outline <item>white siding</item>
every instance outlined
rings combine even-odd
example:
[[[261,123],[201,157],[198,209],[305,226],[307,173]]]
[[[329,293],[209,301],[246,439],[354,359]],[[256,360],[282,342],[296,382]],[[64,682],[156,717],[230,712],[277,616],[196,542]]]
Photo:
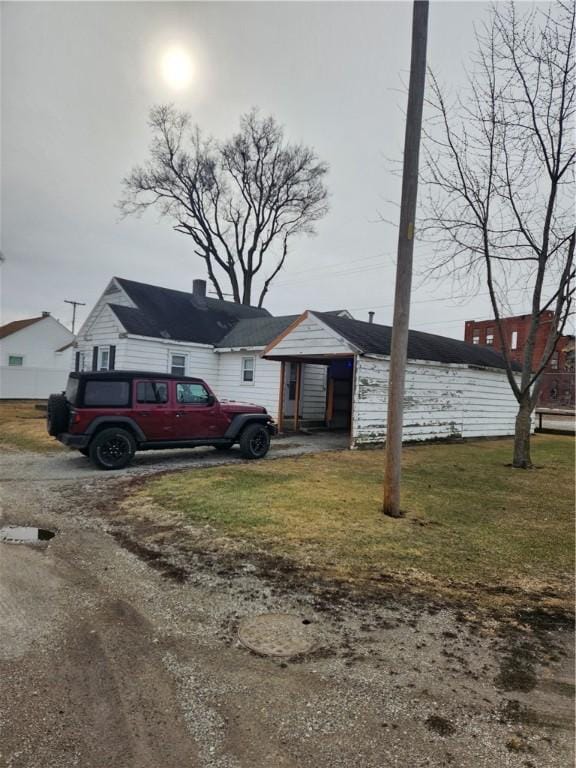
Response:
[[[241,352],[221,352],[213,354],[219,364],[217,377],[213,388],[220,399],[235,400],[241,402],[257,404],[265,407],[272,417],[276,420],[278,412],[281,363],[267,360],[260,357],[258,351],[245,351]],[[255,371],[253,383],[242,383],[242,357],[255,357]]]
[[[116,368],[120,368],[119,362],[123,356],[126,339],[121,339],[119,334],[125,331],[116,316],[107,304],[101,303],[96,306],[97,311],[92,312],[87,322],[83,326],[77,337],[76,351],[85,354],[85,369],[90,370],[92,366],[93,346],[99,347],[116,345]]]
[[[121,340],[120,352],[117,347],[116,360],[116,369],[125,370],[144,370],[156,372],[170,372],[172,354],[184,355],[186,359],[186,375],[202,378],[214,389],[216,384],[218,359],[212,348],[187,345],[183,343],[175,344],[168,341],[153,339],[145,339],[127,338]]]
[[[504,371],[445,365],[434,363],[417,363],[409,361],[407,366],[404,411],[404,440],[414,441],[456,436],[469,437],[511,435],[514,431],[517,404],[509,385]],[[356,357],[355,392],[352,434],[354,444],[359,445],[384,441],[386,432],[387,396],[389,361],[370,357]]]
[[[354,351],[350,344],[311,313],[272,349],[269,354],[275,356],[325,356],[344,354],[352,355]]]
[[[0,398],[31,398],[46,399],[51,393],[62,391],[65,387],[72,360],[73,348],[69,347],[61,352],[56,351],[74,340],[72,333],[51,316],[47,317],[8,336],[0,341]],[[23,366],[8,366],[8,360],[11,355],[24,357]]]
[[[115,304],[123,306],[134,307],[135,305],[125,292],[113,278],[78,331],[78,340],[82,340],[84,346],[89,345],[93,334],[99,332],[99,325],[101,321],[102,314],[104,310],[111,313],[115,319],[115,316],[107,305],[110,304]],[[116,321],[119,327],[121,325]]]

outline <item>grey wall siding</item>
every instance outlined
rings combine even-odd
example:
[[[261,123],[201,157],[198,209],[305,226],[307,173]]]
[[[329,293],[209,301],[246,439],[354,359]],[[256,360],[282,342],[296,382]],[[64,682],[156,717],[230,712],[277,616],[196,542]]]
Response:
[[[473,369],[468,367],[409,361],[406,374],[404,425],[404,439],[408,441],[428,440],[453,436],[471,437],[513,435],[517,406],[504,372],[491,369]],[[360,355],[356,358],[355,377],[355,398],[352,429],[352,442],[356,446],[384,441],[386,432],[387,396],[389,361]]]

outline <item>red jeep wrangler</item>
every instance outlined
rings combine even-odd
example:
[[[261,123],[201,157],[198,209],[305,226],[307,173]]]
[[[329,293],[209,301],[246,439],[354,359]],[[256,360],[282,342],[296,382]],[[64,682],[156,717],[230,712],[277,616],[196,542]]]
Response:
[[[129,464],[137,450],[212,446],[223,451],[238,442],[242,456],[248,459],[262,458],[268,452],[271,436],[277,431],[273,422],[264,407],[230,402],[219,402],[207,384],[200,379],[159,373],[124,371],[70,373],[65,393],[51,395],[48,402],[47,428],[49,433],[67,446],[77,449],[99,467],[106,470],[120,469]]]

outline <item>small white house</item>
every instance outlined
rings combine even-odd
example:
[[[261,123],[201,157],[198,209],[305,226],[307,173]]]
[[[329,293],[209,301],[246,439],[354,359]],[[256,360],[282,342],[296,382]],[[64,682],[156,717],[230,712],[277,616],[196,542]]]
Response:
[[[346,311],[330,312],[307,311],[300,315],[274,317],[266,310],[206,297],[206,282],[195,279],[192,291],[177,291],[118,278],[113,278],[80,330],[75,347],[75,370],[138,370],[200,377],[208,382],[219,398],[262,404],[284,429],[320,427],[349,431],[351,447],[384,442],[386,431],[387,389],[391,334],[389,327],[353,319]],[[507,380],[503,358],[491,349],[448,338],[412,331],[409,338],[404,434],[407,440],[513,435],[517,406]]]
[[[11,322],[0,327],[0,399],[45,399],[52,393],[65,389],[68,374],[72,365],[74,335],[48,312],[43,312],[41,316]]]

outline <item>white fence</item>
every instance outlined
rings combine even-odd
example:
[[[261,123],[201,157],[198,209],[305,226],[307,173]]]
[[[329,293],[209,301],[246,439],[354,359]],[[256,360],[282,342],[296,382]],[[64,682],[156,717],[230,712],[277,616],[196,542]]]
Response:
[[[0,366],[0,399],[46,399],[51,394],[63,391],[66,386],[68,375],[68,370],[25,367],[14,367]]]

